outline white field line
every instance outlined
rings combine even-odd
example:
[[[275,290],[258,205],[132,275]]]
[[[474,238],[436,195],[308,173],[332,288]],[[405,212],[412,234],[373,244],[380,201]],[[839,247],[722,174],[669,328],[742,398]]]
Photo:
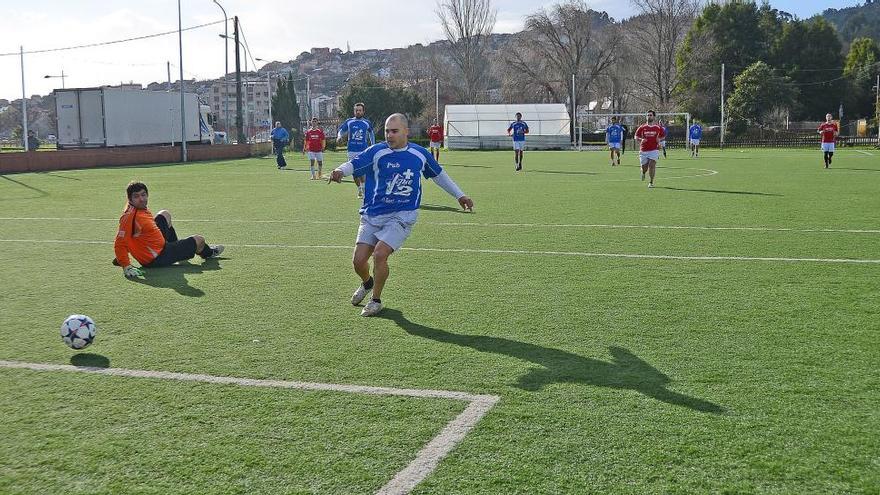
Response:
[[[406,389],[308,382],[254,379],[198,374],[114,368],[80,367],[69,365],[31,363],[0,360],[0,367],[4,368],[46,371],[78,372],[125,377],[171,380],[252,387],[263,387],[317,391],[329,391],[359,394],[459,400],[469,403],[465,410],[450,422],[431,440],[419,452],[410,464],[395,474],[393,478],[375,493],[385,495],[407,494],[434,471],[444,457],[450,453],[500,399],[497,395],[472,394],[454,391],[422,389]]]
[[[858,150],[853,150],[856,151],[858,153],[863,154],[869,156],[874,156],[874,154],[866,151]]]
[[[401,247],[402,251],[453,253],[498,254],[583,257],[592,258],[612,258],[635,259],[701,261],[747,261],[770,262],[804,262],[827,263],[880,264],[880,259],[824,258],[755,257],[728,256],[686,255],[662,255],[619,253],[602,253],[567,251],[511,250],[499,249],[441,248]],[[301,245],[279,244],[224,244],[228,247],[266,249],[310,249],[353,250],[353,245]],[[112,241],[61,240],[0,239],[0,242],[15,243],[60,244],[89,244],[112,245]]]
[[[578,229],[635,229],[670,230],[727,231],[778,232],[809,233],[868,233],[873,234],[880,233],[880,229],[845,229],[811,228],[802,229],[790,228],[735,226],[720,226],[716,227],[704,226],[652,225],[607,224],[580,224],[576,223],[556,224],[534,223],[490,223],[468,222],[441,222],[419,221],[417,225],[449,226],[515,228]],[[257,224],[301,224],[324,225],[358,225],[358,221],[336,220],[262,220],[228,219],[219,220],[203,219],[174,219],[174,222],[191,223],[234,223]],[[82,221],[105,222],[118,222],[118,218],[58,217],[0,217],[0,221]]]

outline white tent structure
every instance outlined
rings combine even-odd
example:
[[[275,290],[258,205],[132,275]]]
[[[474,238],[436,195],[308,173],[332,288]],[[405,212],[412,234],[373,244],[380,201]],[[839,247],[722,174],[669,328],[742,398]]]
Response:
[[[530,131],[526,138],[525,149],[571,149],[570,124],[571,120],[565,104],[487,104],[485,105],[446,105],[445,110],[444,124],[446,147],[450,149],[511,149],[511,139],[506,132],[509,124],[515,120],[515,113],[520,112]]]

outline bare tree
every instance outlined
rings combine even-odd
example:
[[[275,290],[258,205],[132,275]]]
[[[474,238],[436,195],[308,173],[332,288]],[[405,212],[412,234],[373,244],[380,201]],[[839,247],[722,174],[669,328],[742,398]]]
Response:
[[[439,0],[437,8],[437,14],[447,40],[447,54],[456,68],[458,73],[453,85],[461,102],[472,104],[481,101],[488,86],[490,72],[487,43],[495,24],[497,12],[492,6],[491,0]]]
[[[675,62],[676,51],[682,43],[700,8],[699,0],[630,0],[642,13],[626,22],[627,41],[635,56],[635,63],[642,67],[642,71],[637,72],[633,80],[639,90],[636,97],[646,104],[654,106],[658,109],[671,110],[674,105],[673,94],[679,80]]]
[[[605,73],[614,60],[615,46],[619,43],[620,33],[606,13],[592,11],[583,0],[568,0],[551,7],[549,11],[543,8],[526,18],[525,28],[515,48],[505,52],[505,64],[532,86],[531,90],[546,94],[553,102],[563,102],[571,97],[571,75],[575,75],[577,93],[584,96],[599,76]]]

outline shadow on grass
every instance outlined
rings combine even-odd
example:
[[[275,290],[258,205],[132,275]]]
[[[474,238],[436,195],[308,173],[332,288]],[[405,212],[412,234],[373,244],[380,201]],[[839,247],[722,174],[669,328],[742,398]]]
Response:
[[[451,167],[474,168],[478,168],[489,169],[493,167],[482,165],[473,165],[463,164],[445,163],[441,163],[442,168],[443,167]]]
[[[72,356],[70,360],[71,365],[79,367],[102,368],[108,368],[110,364],[110,359],[100,354],[86,353],[79,353]]]
[[[453,212],[458,213],[470,213],[462,209],[449,206],[441,205],[425,204],[421,204],[419,208],[420,210],[433,211]]]
[[[17,180],[11,178],[5,175],[0,174],[0,178],[1,178],[38,193],[38,196],[33,197],[35,198],[48,196],[50,194],[45,191]],[[7,199],[17,200],[24,199],[22,198],[9,198]]]
[[[861,171],[880,172],[880,169],[855,168],[840,167],[836,167],[832,164],[833,165],[829,168],[832,170],[840,170]]]
[[[665,387],[673,380],[625,348],[613,346],[608,349],[614,359],[610,362],[589,358],[560,350],[498,337],[458,334],[418,324],[407,319],[400,311],[386,308],[377,316],[392,321],[409,334],[439,342],[466,347],[479,351],[504,355],[534,363],[540,366],[532,369],[517,380],[516,387],[529,391],[537,391],[552,383],[577,383],[617,389],[629,389],[663,402],[705,413],[720,414],[726,412],[725,408],[711,402],[669,390]]]
[[[193,264],[185,261],[178,264],[165,267],[149,268],[144,269],[144,277],[131,279],[134,282],[154,287],[165,288],[169,288],[174,290],[181,295],[192,297],[201,297],[205,295],[204,291],[190,285],[186,276],[193,274],[199,274],[206,271],[220,270],[219,260],[224,258],[210,258],[199,264]]]
[[[35,172],[38,174],[56,178],[61,178],[70,180],[81,181],[82,179],[61,174],[57,172],[49,171],[42,171],[40,172]]]
[[[697,189],[679,188],[663,186],[658,187],[658,189],[664,189],[678,191],[703,192],[723,194],[748,195],[771,196],[777,197],[781,197],[784,195],[772,193],[767,193],[747,191],[731,191],[707,189]]]

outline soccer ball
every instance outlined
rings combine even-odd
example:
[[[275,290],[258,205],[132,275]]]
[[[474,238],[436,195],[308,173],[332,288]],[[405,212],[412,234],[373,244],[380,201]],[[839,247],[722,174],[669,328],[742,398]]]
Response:
[[[80,350],[90,345],[93,341],[97,332],[97,328],[94,322],[90,317],[83,315],[71,315],[65,319],[61,326],[60,333],[65,344],[75,350]]]

